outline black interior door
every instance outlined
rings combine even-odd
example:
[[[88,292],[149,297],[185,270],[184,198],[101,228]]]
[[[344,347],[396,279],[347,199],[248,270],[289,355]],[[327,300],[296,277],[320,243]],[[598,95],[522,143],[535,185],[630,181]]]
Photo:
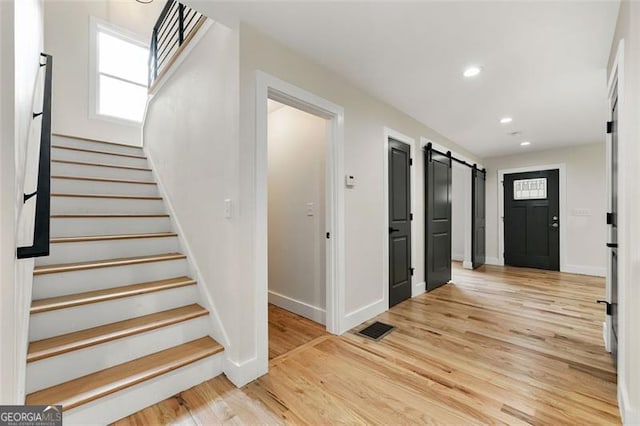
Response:
[[[410,157],[410,146],[390,138],[388,155],[389,173],[389,306],[392,306],[406,299],[411,297],[411,206],[410,173],[411,162]]]
[[[425,152],[425,204],[426,233],[425,237],[426,245],[425,256],[426,286],[427,292],[451,281],[451,158],[427,148]]]
[[[545,170],[540,171],[504,175],[504,239],[505,245],[504,260],[507,265],[554,270],[559,270],[559,230],[562,225],[559,220],[559,170]]]
[[[486,252],[485,240],[486,230],[485,225],[486,221],[485,212],[485,206],[486,200],[485,196],[486,184],[486,173],[473,167],[472,172],[472,207],[473,211],[472,216],[472,267],[475,269],[485,264]]]
[[[614,362],[617,362],[618,309],[618,275],[617,252],[618,237],[617,226],[618,196],[618,128],[617,124],[618,108],[617,86],[612,97],[611,126],[611,186],[610,190],[611,198],[611,211],[607,219],[609,226],[609,241],[608,246],[610,251],[611,267],[610,279],[611,293],[610,307],[612,334],[611,348]]]

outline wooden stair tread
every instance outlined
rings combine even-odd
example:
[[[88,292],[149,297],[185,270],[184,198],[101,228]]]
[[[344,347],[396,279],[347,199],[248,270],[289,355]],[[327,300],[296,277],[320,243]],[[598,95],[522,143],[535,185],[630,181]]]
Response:
[[[99,143],[103,144],[112,145],[140,150],[142,150],[142,147],[138,146],[129,145],[127,144],[108,141],[77,136],[65,134],[57,133],[52,133],[52,136],[74,139],[79,140]]]
[[[149,168],[121,165],[102,163],[86,162],[67,160],[52,159],[51,162],[54,163],[58,163],[89,166],[101,167],[116,168],[132,170],[147,171],[153,171]]]
[[[39,265],[34,268],[34,276],[55,273],[69,272],[100,268],[133,265],[138,264],[172,260],[186,259],[186,255],[179,253],[169,253],[164,254],[123,258],[118,258],[103,260],[47,265]]]
[[[146,156],[140,155],[119,153],[106,151],[83,148],[72,147],[60,145],[53,145],[50,147],[57,149],[77,151],[82,152],[100,154],[117,156],[124,157],[146,160]]]
[[[108,178],[96,177],[80,176],[58,175],[52,175],[50,179],[75,180],[98,182],[121,183],[132,184],[153,185],[157,185],[157,183],[153,181],[137,180],[128,179]]]
[[[62,405],[64,410],[68,410],[97,399],[167,373],[223,351],[223,347],[210,337],[204,337],[199,339],[122,364],[29,394],[26,398],[26,404],[37,405]]]
[[[197,303],[186,306],[168,310],[112,323],[41,340],[30,342],[27,355],[27,362],[31,362],[96,345],[137,334],[207,315],[208,311]]]
[[[67,308],[81,305],[101,302],[125,297],[138,295],[190,285],[194,285],[196,281],[189,277],[184,276],[173,278],[153,281],[87,292],[41,299],[33,301],[30,310],[30,314],[35,314],[54,310]]]
[[[99,241],[122,240],[134,239],[157,238],[175,237],[179,234],[172,232],[161,232],[159,233],[148,233],[126,234],[103,235],[91,236],[60,237],[50,239],[50,243],[54,244],[59,243],[66,243],[89,242]]]
[[[86,219],[109,218],[167,218],[171,215],[162,213],[160,214],[135,214],[123,213],[119,214],[115,213],[96,214],[88,213],[86,214],[53,214],[49,217],[60,219],[70,219],[77,218]]]
[[[58,197],[81,198],[101,198],[107,199],[111,198],[116,199],[128,199],[151,200],[162,200],[162,197],[158,196],[127,195],[107,194],[96,194],[74,193],[52,193],[50,197]]]

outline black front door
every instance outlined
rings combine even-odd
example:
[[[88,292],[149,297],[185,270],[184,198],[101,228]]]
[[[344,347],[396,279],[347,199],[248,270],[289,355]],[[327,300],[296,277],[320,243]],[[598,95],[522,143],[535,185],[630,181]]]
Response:
[[[410,155],[410,146],[390,138],[389,143],[388,161],[389,167],[389,278],[389,307],[411,297],[411,206],[410,173],[411,162]]]
[[[485,240],[486,230],[485,225],[486,221],[485,212],[485,197],[486,173],[474,167],[472,170],[472,256],[472,267],[475,269],[485,264],[486,251],[485,244]]]
[[[425,205],[426,233],[425,237],[426,245],[425,260],[426,286],[427,292],[451,281],[451,181],[451,158],[428,149],[425,152]]]
[[[609,225],[609,241],[608,246],[610,251],[611,267],[610,279],[611,295],[610,306],[612,334],[611,335],[611,346],[614,362],[617,362],[618,310],[618,275],[617,252],[618,237],[617,232],[618,193],[618,128],[617,121],[618,113],[617,106],[618,100],[616,87],[612,96],[611,127],[611,186],[610,190],[611,200],[611,211],[607,217],[607,221]]]
[[[555,270],[559,270],[559,229],[561,225],[559,218],[559,170],[545,170],[533,172],[510,174],[504,176],[504,238],[505,246],[504,259],[506,265]]]

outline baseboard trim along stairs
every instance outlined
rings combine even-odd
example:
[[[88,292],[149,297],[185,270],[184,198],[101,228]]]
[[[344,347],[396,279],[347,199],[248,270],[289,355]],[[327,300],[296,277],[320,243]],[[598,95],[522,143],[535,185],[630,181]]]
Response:
[[[52,154],[52,179],[50,256],[36,259],[30,314],[29,345],[27,353],[26,404],[63,405],[65,424],[107,424],[221,374],[224,366],[224,347],[214,339],[212,317],[201,299],[188,257],[184,253],[142,148],[67,136],[54,135]]]

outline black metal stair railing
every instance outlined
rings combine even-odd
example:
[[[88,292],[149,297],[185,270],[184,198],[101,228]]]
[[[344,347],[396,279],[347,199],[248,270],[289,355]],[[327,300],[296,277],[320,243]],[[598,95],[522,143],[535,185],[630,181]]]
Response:
[[[51,126],[52,84],[53,60],[51,55],[42,53],[40,57],[46,60],[39,65],[45,69],[42,111],[33,113],[33,119],[41,117],[41,128],[37,186],[36,191],[29,194],[24,194],[24,202],[35,196],[36,202],[33,244],[31,246],[17,247],[17,255],[18,259],[36,257],[49,255],[50,233],[50,187],[51,165]]]
[[[162,75],[163,70],[171,64],[171,60],[178,52],[181,47],[188,42],[198,29],[206,17],[197,11],[175,0],[168,0],[159,17],[154,26],[152,36],[150,47],[149,68],[149,85],[150,87],[157,78]]]

